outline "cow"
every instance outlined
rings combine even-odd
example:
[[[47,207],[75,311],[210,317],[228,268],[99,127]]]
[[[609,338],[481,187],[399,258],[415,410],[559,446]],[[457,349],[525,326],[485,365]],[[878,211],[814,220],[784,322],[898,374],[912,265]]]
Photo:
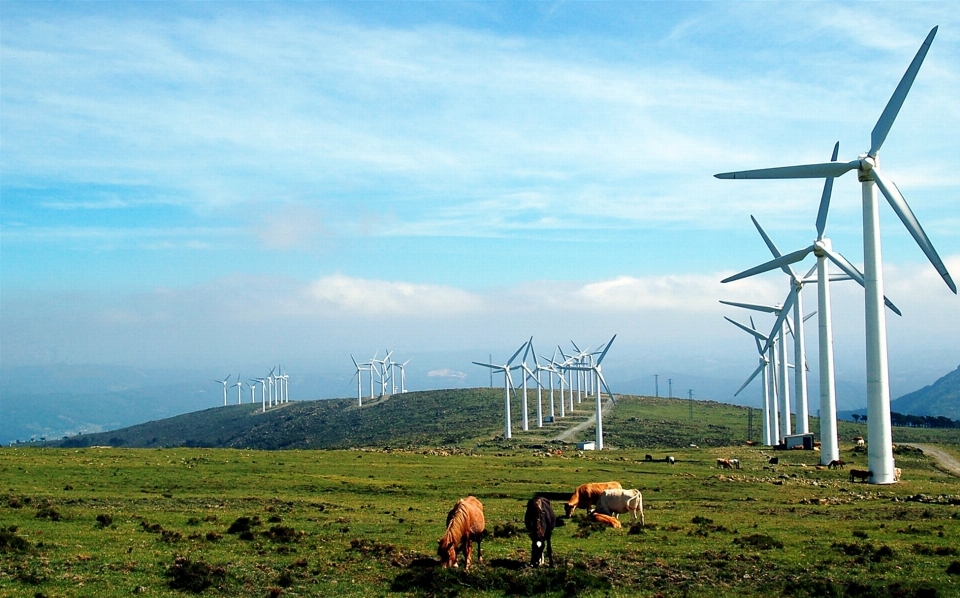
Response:
[[[675,463],[675,458],[672,456],[668,456],[666,457],[665,458],[665,462],[666,462],[670,465],[674,465]]]
[[[525,526],[531,541],[531,566],[540,566],[544,564],[544,549],[549,560],[550,567],[554,566],[551,537],[556,524],[556,518],[550,501],[542,497],[536,497],[528,501],[525,516]]]
[[[862,436],[858,436],[853,438],[853,440],[855,443],[857,447],[865,447],[865,441],[863,437]]]
[[[902,470],[899,468],[894,468],[894,481],[899,482],[902,474]]]
[[[612,515],[618,519],[620,513],[631,513],[632,520],[637,521],[638,515],[642,526],[646,523],[644,521],[642,495],[639,490],[635,489],[623,490],[625,489],[609,489],[602,492],[597,502],[595,512],[605,515]]]
[[[717,463],[717,467],[723,469],[733,469],[733,466],[730,460],[724,459],[720,459],[719,457],[716,461]]]
[[[646,454],[645,457],[645,461],[650,462],[654,460],[652,455],[648,454]]]
[[[771,465],[778,465],[779,463],[779,457],[771,457],[768,462]]]
[[[741,468],[740,461],[739,459],[730,459],[729,461],[734,468],[739,470]]]
[[[606,515],[593,511],[588,514],[589,519],[596,522],[605,524],[617,529],[622,528],[622,525],[618,519],[612,516]]]
[[[598,498],[603,491],[609,489],[618,489],[622,488],[621,483],[614,481],[599,483],[589,483],[580,485],[575,491],[565,505],[565,514],[569,519],[577,507],[587,509],[596,504]]]
[[[831,461],[828,465],[828,469],[844,469],[845,463],[842,459],[837,459]]]
[[[866,482],[869,478],[873,476],[873,472],[864,470],[855,469],[851,469],[849,473],[849,479],[852,484],[856,478],[862,482]]]

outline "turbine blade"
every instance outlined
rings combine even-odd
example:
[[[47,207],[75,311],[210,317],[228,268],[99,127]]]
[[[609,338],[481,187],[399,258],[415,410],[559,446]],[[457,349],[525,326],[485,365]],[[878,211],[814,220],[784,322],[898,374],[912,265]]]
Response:
[[[595,365],[599,365],[607,353],[607,352],[612,345],[617,335],[615,334],[607,344],[603,351],[597,360]]]
[[[519,354],[522,351],[527,347],[527,343],[524,343],[513,355],[507,362],[505,366],[509,366]]]
[[[742,324],[728,317],[724,316],[724,319],[750,334],[759,340],[766,341],[767,337],[761,333]]]
[[[876,124],[871,134],[871,147],[868,153],[869,157],[875,157],[885,140],[892,126],[913,83],[939,27],[935,26],[928,34],[887,104]]]
[[[607,393],[613,403],[616,404],[616,401],[613,394],[610,390],[602,374],[599,370],[592,370],[596,372],[598,377],[604,389]]]
[[[761,362],[751,375],[747,379],[741,386],[734,394],[734,397],[738,395],[741,391],[749,385],[763,369],[767,363]]]
[[[810,313],[803,317],[803,321],[805,322],[807,321],[815,315],[816,315],[817,311],[818,310],[814,310],[814,311]]]
[[[720,303],[752,310],[770,313],[776,313],[780,308],[778,307],[754,304],[736,302],[720,300]]]
[[[756,219],[751,214],[751,219],[768,248],[776,259],[782,256],[782,255],[771,239],[765,232]],[[790,276],[791,272],[784,268],[784,272]]]
[[[833,162],[791,166],[722,173],[713,175],[719,179],[784,179],[807,178],[822,178],[839,177],[851,170],[859,168],[860,162],[858,160],[846,163]]]
[[[875,182],[909,232],[954,294],[957,294],[957,288],[936,250],[933,246],[916,217],[893,181],[887,178],[876,167],[873,172]]]
[[[763,352],[765,354],[768,348],[772,345],[773,339],[777,336],[789,314],[791,308],[796,298],[796,294],[793,288],[792,288],[785,301],[781,309],[777,319],[768,336]]]
[[[817,217],[816,222],[816,227],[818,235],[817,239],[822,240],[824,233],[832,192],[834,177],[827,177],[825,182]],[[835,145],[831,160],[834,163],[837,159],[839,147],[839,140]]]
[[[722,280],[721,282],[725,283],[738,280],[779,268],[784,269],[790,264],[800,261],[806,257],[810,252],[814,250],[814,245],[779,257],[775,259]]]
[[[763,354],[762,346],[760,341],[761,339],[755,337],[756,346],[757,346],[758,353]],[[752,316],[750,316],[750,320],[751,328],[756,332],[756,327]]]

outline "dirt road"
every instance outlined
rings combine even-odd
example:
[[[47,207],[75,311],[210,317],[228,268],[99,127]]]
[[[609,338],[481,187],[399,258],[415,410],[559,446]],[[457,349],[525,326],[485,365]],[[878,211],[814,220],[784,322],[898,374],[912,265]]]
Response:
[[[585,429],[595,426],[596,421],[594,416],[590,418],[568,429],[556,436],[553,440],[568,442],[571,437]],[[607,399],[602,408],[603,415],[607,415],[614,404],[610,399]]]
[[[900,443],[903,445],[919,449],[926,455],[932,457],[937,463],[937,467],[948,474],[960,477],[960,461],[948,453],[934,446],[924,444]]]

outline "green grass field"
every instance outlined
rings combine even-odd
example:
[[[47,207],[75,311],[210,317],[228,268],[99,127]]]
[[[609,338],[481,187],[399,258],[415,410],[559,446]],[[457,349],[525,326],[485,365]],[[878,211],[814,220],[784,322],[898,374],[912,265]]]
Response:
[[[928,459],[912,450],[896,455],[905,481],[884,487],[849,483],[844,472],[815,469],[815,452],[780,453],[781,465],[772,470],[767,464],[768,450],[743,446],[661,450],[631,449],[547,457],[536,448],[274,451],[270,452],[222,449],[0,449],[0,596],[184,596],[196,591],[215,596],[457,596],[549,595],[560,596],[959,596],[960,585],[960,481],[936,470]],[[579,483],[612,479],[644,492],[647,527],[617,530],[590,526],[579,512],[554,533],[556,568],[526,569],[530,546],[522,528],[525,503],[536,491],[569,492]],[[434,569],[436,544],[444,529],[445,515],[458,497],[474,494],[484,503],[490,537],[483,543],[484,564],[470,571]],[[717,457],[740,457],[744,469],[732,472],[715,469]],[[669,451],[678,464],[643,461],[648,452],[660,459]],[[843,456],[858,459],[845,444]]]

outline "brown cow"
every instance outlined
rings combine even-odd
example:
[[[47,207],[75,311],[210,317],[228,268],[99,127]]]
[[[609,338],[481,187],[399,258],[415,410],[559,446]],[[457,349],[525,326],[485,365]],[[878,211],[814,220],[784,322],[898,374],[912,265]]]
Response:
[[[844,469],[845,463],[842,459],[837,459],[831,461],[828,465],[828,469]]]
[[[599,483],[591,483],[583,484],[579,486],[565,505],[565,514],[569,518],[577,508],[587,509],[595,504],[603,491],[609,489],[618,489],[622,488],[621,483],[614,481]]]
[[[730,460],[718,458],[717,460],[717,467],[723,469],[734,469],[733,465]]]
[[[606,524],[614,528],[622,528],[621,522],[615,517],[592,511],[587,515],[590,520]]]

